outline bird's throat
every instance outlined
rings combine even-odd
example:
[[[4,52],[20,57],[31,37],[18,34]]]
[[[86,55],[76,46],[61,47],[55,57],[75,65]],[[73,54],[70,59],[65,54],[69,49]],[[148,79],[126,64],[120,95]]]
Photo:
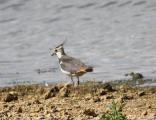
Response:
[[[59,59],[64,55],[60,52],[57,52],[56,54]]]

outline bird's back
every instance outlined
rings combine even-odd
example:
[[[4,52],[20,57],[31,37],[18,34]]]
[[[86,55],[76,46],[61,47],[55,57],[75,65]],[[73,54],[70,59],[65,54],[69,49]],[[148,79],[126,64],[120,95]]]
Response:
[[[92,67],[90,67],[86,65],[81,61],[78,59],[65,55],[63,56],[59,59],[59,61],[60,65],[63,70],[68,71],[71,73],[72,73],[85,72],[83,73],[87,72],[91,72],[92,71]]]

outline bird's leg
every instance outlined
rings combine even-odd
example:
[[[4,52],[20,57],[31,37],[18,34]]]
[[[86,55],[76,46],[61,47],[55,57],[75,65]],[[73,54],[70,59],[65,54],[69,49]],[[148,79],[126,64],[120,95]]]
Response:
[[[75,76],[77,77],[77,93],[80,94],[81,92],[79,87],[80,81],[79,80],[79,76]]]
[[[71,78],[73,85],[74,87],[74,83],[72,75]]]
[[[77,81],[78,79],[77,84],[78,86],[80,84],[79,80],[79,76],[77,76]]]
[[[71,78],[73,84],[73,88],[74,94],[76,90],[74,86],[74,81],[72,75]]]

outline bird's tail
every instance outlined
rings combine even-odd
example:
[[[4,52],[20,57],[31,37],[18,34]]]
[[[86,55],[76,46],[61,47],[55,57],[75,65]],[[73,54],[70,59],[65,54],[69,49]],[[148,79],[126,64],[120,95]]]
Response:
[[[76,73],[81,73],[92,72],[93,71],[93,67],[90,67],[90,66],[86,68],[84,67],[85,68],[80,68],[80,70]]]

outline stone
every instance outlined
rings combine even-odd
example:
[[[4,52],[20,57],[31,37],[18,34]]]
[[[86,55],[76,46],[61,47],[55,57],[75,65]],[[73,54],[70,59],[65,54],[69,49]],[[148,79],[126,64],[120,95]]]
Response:
[[[144,91],[140,91],[139,93],[138,91],[138,94],[140,97],[145,95],[145,92]]]
[[[29,106],[33,103],[29,102],[28,101],[27,106]]]
[[[91,116],[96,117],[98,115],[96,114],[94,109],[85,109],[83,113],[84,114],[88,116]]]
[[[69,87],[63,87],[59,92],[59,96],[62,97],[69,97],[70,91],[68,88]]]
[[[18,100],[18,94],[14,93],[9,93],[5,95],[3,99],[4,102],[9,102],[13,101]]]
[[[53,87],[49,90],[48,90],[44,96],[45,99],[47,99],[57,96],[55,95],[59,92],[59,88],[56,86]]]
[[[54,93],[58,93],[59,92],[59,88],[56,86],[53,87],[49,90]]]
[[[124,100],[129,100],[133,99],[133,96],[129,96],[125,94],[121,96],[121,99]]]
[[[114,99],[114,96],[113,95],[110,95],[106,96],[106,99]]]
[[[131,76],[132,77],[132,81],[133,80],[143,79],[145,77],[140,73],[136,73],[133,72],[125,74],[125,76]]]
[[[41,103],[38,99],[34,100],[33,104],[34,103],[35,104],[41,104]]]
[[[110,83],[106,83],[104,84],[103,85],[103,89],[107,90],[109,92],[115,91]]]
[[[17,111],[18,113],[22,113],[22,108],[20,106]]]
[[[7,108],[8,106],[9,105],[5,104],[4,103],[3,108]]]

